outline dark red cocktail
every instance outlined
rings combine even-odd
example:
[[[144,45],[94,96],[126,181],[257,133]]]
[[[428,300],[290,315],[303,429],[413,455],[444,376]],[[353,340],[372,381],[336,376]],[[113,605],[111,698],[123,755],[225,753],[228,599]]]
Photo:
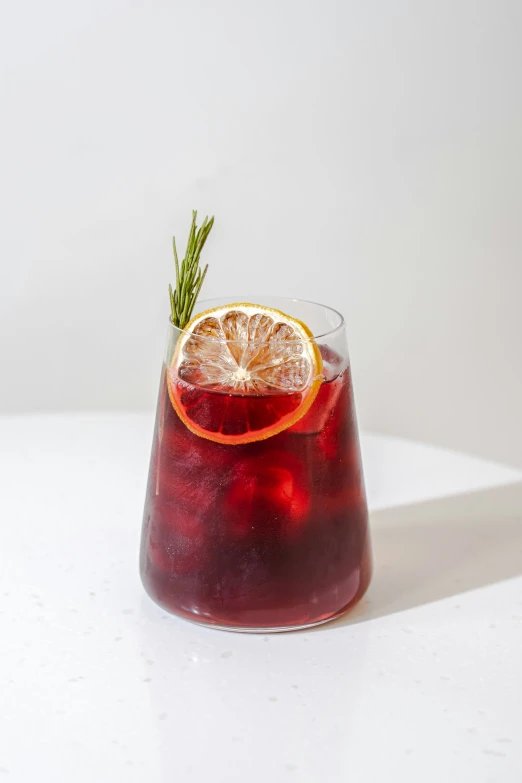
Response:
[[[141,562],[142,580],[149,595],[164,608],[192,620],[238,630],[275,630],[317,624],[344,612],[363,595],[369,583],[371,571],[368,519],[349,366],[335,350],[319,345],[323,361],[323,380],[310,408],[295,424],[272,436],[255,442],[230,444],[215,442],[192,432],[173,407],[172,396],[187,401],[208,428],[219,412],[222,430],[243,416],[269,419],[295,407],[292,393],[232,394],[190,384],[178,377],[169,383],[169,369],[163,368],[144,516]]]

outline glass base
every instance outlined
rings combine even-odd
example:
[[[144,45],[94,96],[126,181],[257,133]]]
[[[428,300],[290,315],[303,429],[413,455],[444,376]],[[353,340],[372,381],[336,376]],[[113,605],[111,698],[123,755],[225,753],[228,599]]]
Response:
[[[292,632],[313,628],[333,621],[352,611],[360,602],[366,593],[371,582],[372,564],[370,553],[367,547],[363,559],[363,567],[358,574],[358,586],[353,591],[350,599],[339,608],[310,619],[303,617],[300,623],[297,608],[292,619],[298,622],[291,622],[287,625],[261,625],[242,624],[239,620],[228,622],[228,618],[199,613],[198,611],[191,611],[189,607],[173,606],[171,596],[158,594],[154,584],[150,582],[145,571],[141,572],[142,583],[149,598],[158,606],[168,614],[206,628],[238,633],[257,634],[266,634]],[[277,621],[276,612],[270,612],[273,617],[266,617],[267,620],[273,619]],[[248,619],[253,619],[251,611]]]
[[[328,616],[309,622],[299,624],[284,626],[268,626],[256,627],[236,625],[229,625],[216,622],[200,620],[195,615],[183,612],[173,611],[163,602],[159,602],[156,598],[148,594],[148,597],[153,601],[156,606],[165,611],[171,616],[175,617],[197,626],[223,631],[237,633],[255,634],[259,635],[292,632],[308,629],[330,623],[351,612],[360,602],[367,590],[369,583],[367,583],[348,605]]]
[[[217,630],[238,633],[255,634],[260,635],[300,631],[316,627],[331,622],[349,611],[347,608],[345,611],[339,614],[307,624],[282,627],[255,628],[251,627],[240,627],[212,624],[200,622],[183,617],[180,619],[187,619],[187,621],[200,626]]]

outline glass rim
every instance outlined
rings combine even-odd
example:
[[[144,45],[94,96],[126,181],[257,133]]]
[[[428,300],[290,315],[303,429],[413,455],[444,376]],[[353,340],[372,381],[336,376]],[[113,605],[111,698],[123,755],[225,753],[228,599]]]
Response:
[[[340,331],[345,327],[345,318],[339,311],[332,307],[312,300],[298,299],[299,298],[267,295],[259,295],[260,299],[270,299],[299,304],[311,305],[332,312],[339,320],[338,325],[318,334],[313,334],[308,340],[308,342],[316,342],[321,339],[327,338]],[[212,309],[212,304],[225,298],[226,297],[212,297],[198,302],[196,305],[201,307],[201,313],[206,309]],[[220,340],[219,338],[200,335],[197,335],[198,339],[215,342],[231,344],[242,342],[241,340]],[[230,305],[239,304],[246,302],[256,305],[255,299],[244,297],[230,297]],[[186,329],[181,329],[174,324],[169,316],[168,322],[170,327],[180,333],[189,336],[193,336],[192,332]],[[301,337],[296,343],[301,343],[304,341]],[[285,341],[292,344],[295,341]],[[282,308],[280,311],[287,315]],[[208,308],[202,307],[209,304]],[[192,317],[197,317],[197,313]],[[288,318],[294,318],[289,315]]]

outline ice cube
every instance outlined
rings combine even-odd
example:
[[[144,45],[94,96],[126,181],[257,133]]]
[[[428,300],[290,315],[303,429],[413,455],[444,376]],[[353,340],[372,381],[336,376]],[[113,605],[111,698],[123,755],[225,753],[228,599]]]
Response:
[[[323,361],[323,372],[324,376],[327,381],[332,381],[341,373],[344,367],[342,356],[329,346],[320,344],[318,347]]]
[[[187,574],[196,571],[205,564],[207,555],[205,529],[200,519],[189,514],[178,504],[172,504],[167,501],[156,499],[152,508],[149,547],[150,555],[156,567],[168,573],[179,574]]]
[[[310,504],[309,494],[305,487],[303,466],[299,459],[288,452],[278,451],[266,451],[258,456],[244,459],[238,462],[224,499],[223,515],[227,529],[239,538],[283,532],[288,528],[303,523],[306,519]]]
[[[166,428],[157,448],[156,462],[159,473],[157,490],[159,494],[165,493],[173,499],[191,498],[202,507],[208,506],[207,499],[202,493],[205,486],[210,490],[209,502],[215,502],[213,495],[216,487],[220,485],[227,476],[227,472],[234,462],[234,447],[227,446],[210,441],[191,432],[179,419],[179,425]]]
[[[343,386],[343,377],[341,376],[333,381],[327,382],[323,382],[315,399],[308,412],[291,427],[288,432],[304,435],[316,434],[322,432],[339,399]]]

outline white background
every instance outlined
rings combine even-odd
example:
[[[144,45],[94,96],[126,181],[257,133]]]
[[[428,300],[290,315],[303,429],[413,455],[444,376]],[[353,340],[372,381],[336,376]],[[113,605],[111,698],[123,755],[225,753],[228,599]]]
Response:
[[[521,465],[522,231],[520,217],[522,110],[522,4],[516,0],[406,0],[359,3],[328,0],[267,0],[263,2],[91,0],[87,3],[31,0],[2,4],[0,27],[0,300],[1,412],[68,409],[149,408],[154,404],[168,308],[167,285],[174,275],[169,245],[172,232],[184,239],[193,207],[216,215],[216,226],[206,252],[211,267],[204,294],[271,293],[316,299],[340,308],[347,317],[360,420],[366,428],[420,439]]]

